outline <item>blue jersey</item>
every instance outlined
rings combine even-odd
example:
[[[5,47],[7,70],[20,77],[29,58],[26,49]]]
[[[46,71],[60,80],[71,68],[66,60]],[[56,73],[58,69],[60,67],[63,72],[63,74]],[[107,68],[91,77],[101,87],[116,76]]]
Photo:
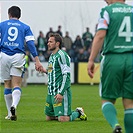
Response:
[[[11,19],[0,23],[0,40],[1,38],[0,46],[1,52],[2,52],[9,55],[13,55],[17,53],[24,53],[25,55],[25,45],[24,45],[26,41],[28,47],[30,51],[34,57],[38,55],[37,54],[36,48],[34,43],[34,39],[35,40],[31,30],[29,26],[25,24],[18,20],[14,19]]]

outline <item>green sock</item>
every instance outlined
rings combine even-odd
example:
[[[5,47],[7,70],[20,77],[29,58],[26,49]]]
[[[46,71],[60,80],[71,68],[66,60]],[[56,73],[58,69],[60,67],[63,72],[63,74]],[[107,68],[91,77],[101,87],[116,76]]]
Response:
[[[104,116],[113,129],[115,128],[115,127],[118,123],[117,117],[117,113],[115,108],[113,104],[111,102],[107,102],[103,104],[102,107],[102,111]]]
[[[127,133],[133,133],[133,108],[125,110],[125,113],[124,116],[125,114],[124,119],[124,124],[126,132]]]
[[[70,121],[74,121],[75,119],[79,117],[79,112],[75,111],[71,113],[73,114],[70,115]]]

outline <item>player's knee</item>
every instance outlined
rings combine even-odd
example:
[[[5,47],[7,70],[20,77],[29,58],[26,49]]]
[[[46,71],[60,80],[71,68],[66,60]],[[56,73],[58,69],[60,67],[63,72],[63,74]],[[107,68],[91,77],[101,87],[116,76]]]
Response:
[[[59,122],[64,122],[64,116],[59,116],[58,119]]]
[[[128,109],[133,108],[133,100],[129,99],[125,99],[124,97],[123,102],[124,109]]]
[[[6,80],[8,81],[4,81],[5,85],[5,88],[11,88],[12,87],[11,84],[11,80]]]
[[[58,119],[59,122],[64,122],[69,121],[70,118],[67,116],[59,116]]]
[[[51,119],[51,117],[50,116],[46,116],[46,121],[50,121]]]

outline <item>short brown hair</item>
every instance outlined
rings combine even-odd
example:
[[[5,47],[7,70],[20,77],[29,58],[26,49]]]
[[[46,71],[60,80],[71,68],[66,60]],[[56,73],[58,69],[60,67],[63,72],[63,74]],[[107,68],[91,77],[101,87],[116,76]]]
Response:
[[[62,41],[63,43],[62,38],[58,33],[50,33],[49,37],[54,37],[55,38],[55,42],[59,42],[60,43],[59,47],[61,50],[62,46]]]

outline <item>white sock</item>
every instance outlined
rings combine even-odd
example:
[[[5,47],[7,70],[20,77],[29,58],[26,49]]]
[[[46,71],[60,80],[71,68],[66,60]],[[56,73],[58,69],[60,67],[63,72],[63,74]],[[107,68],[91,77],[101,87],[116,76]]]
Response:
[[[15,89],[14,91],[13,89],[12,96],[12,101],[13,99],[12,106],[14,106],[16,109],[17,107],[17,106],[20,100],[21,94],[21,93],[20,89]]]
[[[4,95],[5,100],[8,113],[8,116],[11,116],[10,107],[11,109],[12,101],[12,94],[6,94],[8,95]]]

